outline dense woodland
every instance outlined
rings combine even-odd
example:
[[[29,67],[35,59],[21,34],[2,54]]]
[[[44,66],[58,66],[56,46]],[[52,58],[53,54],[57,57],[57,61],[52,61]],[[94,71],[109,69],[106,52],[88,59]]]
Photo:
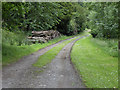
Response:
[[[4,31],[8,31],[21,34],[24,36],[23,34],[27,33],[27,34],[32,31],[51,30],[57,30],[61,33],[65,35],[73,35],[82,32],[86,28],[91,29],[91,34],[94,36],[92,37],[105,38],[117,38],[118,36],[118,3],[108,2],[104,3],[100,2],[102,3],[95,2],[97,3],[84,3],[80,2],[76,3],[67,2],[61,3],[63,2],[56,3],[46,2],[48,3],[40,2],[26,2],[22,3],[16,2],[3,2],[2,5],[2,19],[3,35],[8,32],[4,32]],[[6,38],[3,37],[4,41],[3,42],[7,40],[5,39],[10,37],[5,35]],[[23,39],[21,35],[20,35],[22,39]]]

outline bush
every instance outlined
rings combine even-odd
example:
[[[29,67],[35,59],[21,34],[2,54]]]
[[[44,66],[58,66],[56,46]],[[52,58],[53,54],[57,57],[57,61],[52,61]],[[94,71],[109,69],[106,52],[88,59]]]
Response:
[[[92,31],[90,32],[93,37],[95,38],[97,35],[98,34],[97,31],[93,29],[94,30],[90,30]]]
[[[6,30],[2,30],[2,43],[8,45],[14,45],[18,46],[31,44],[27,39],[27,35],[23,32],[18,31],[14,32],[13,32]]]

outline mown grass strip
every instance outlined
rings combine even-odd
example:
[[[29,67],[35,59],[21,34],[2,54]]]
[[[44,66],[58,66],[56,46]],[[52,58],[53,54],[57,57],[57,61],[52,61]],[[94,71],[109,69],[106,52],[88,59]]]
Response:
[[[40,67],[40,68],[51,62],[60,51],[63,47],[69,43],[77,38],[79,37],[77,37],[72,39],[71,39],[64,42],[60,44],[55,47],[54,47],[47,52],[43,55],[39,57],[37,62],[33,64],[33,66]]]
[[[40,68],[51,62],[60,51],[63,47],[72,41],[80,37],[81,36],[81,37],[88,34],[89,33],[85,32],[83,34],[82,32],[80,36],[79,36],[69,40],[65,41],[64,42],[60,44],[55,47],[54,47],[48,51],[43,55],[38,58],[37,62],[36,62],[32,65],[36,67],[40,67]]]
[[[87,87],[92,88],[117,88],[118,86],[118,58],[116,57],[110,56],[108,52],[107,54],[106,51],[105,51],[99,47],[99,44],[95,44],[95,42],[91,41],[91,38],[93,37],[86,37],[88,38],[79,39],[81,40],[77,41],[73,47],[71,54],[71,58],[73,63],[74,64],[76,69],[80,72],[80,75],[82,75],[83,82],[85,83]]]

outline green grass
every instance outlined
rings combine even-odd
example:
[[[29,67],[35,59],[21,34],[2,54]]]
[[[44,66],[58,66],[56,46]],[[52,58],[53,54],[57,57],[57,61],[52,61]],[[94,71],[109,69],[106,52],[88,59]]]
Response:
[[[64,42],[60,44],[55,47],[54,47],[50,50],[48,51],[43,55],[38,58],[37,62],[36,62],[32,65],[36,67],[40,67],[40,68],[51,62],[60,51],[63,47],[72,41],[78,38],[78,37],[71,39]],[[81,36],[87,35],[89,33],[85,32],[80,34],[82,35]]]
[[[60,38],[56,38],[52,40],[48,41],[50,42],[39,44],[40,43],[29,45],[25,45],[19,46],[13,45],[9,45],[5,43],[2,44],[2,65],[4,66],[12,63],[17,61],[24,56],[28,55],[42,48],[44,48],[48,46],[58,42],[65,39],[70,38],[73,36],[67,37],[69,36],[61,36]]]
[[[110,50],[106,50],[107,44],[102,47],[101,48],[102,41],[100,40],[95,40],[94,38],[94,42],[91,36],[86,38],[81,39],[74,44],[76,45],[74,45],[71,53],[71,57],[72,61],[75,66],[75,67],[79,72],[81,76],[82,74],[82,77],[83,81],[88,88],[117,88],[118,86],[118,58],[111,55],[110,55],[109,51],[108,53],[106,52]]]
[[[116,57],[118,57],[118,40],[116,39],[98,39],[92,38],[91,40],[95,45],[99,46],[99,48],[103,50],[111,56]]]
[[[22,36],[21,32],[19,36],[18,34],[11,32],[7,31],[3,31],[3,36],[2,40],[3,38],[2,47],[2,66],[4,66],[8,65],[17,61],[24,56],[28,55],[40,49],[44,48],[48,46],[56,43],[62,40],[64,40],[72,37],[74,36],[62,36],[49,41],[45,43],[41,43],[41,44],[39,43],[28,45],[23,44],[27,42],[22,42],[22,40],[18,40],[18,37],[19,39],[21,34]],[[15,44],[21,42],[23,43],[21,45],[23,46],[16,46],[19,44]],[[85,34],[83,33],[85,32],[81,33],[81,34]],[[24,36],[25,38],[25,35]],[[16,41],[17,40],[19,41]]]
[[[120,88],[120,69],[118,69],[118,76],[119,82],[118,83],[119,87],[117,88]],[[120,67],[120,50],[119,48],[118,55],[119,53],[118,58],[118,67]]]
[[[77,38],[74,38],[70,40],[68,40],[54,47],[41,56],[38,58],[37,62],[36,62],[32,65],[36,67],[40,67],[40,68],[51,62],[60,51],[65,45],[74,40],[79,37],[75,37]]]

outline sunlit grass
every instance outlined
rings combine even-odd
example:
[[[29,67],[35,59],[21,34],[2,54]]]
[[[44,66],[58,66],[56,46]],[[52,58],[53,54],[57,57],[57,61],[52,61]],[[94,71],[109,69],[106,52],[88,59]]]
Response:
[[[76,42],[74,46],[73,45],[73,49],[71,55],[72,61],[76,68],[80,73],[82,76],[83,81],[87,87],[92,88],[117,88],[118,86],[118,58],[116,57],[110,56],[110,54],[105,51],[104,48],[100,47],[101,45],[98,44],[98,39],[97,41],[93,41],[93,39],[91,42],[91,37],[87,37],[87,38],[82,39]]]

